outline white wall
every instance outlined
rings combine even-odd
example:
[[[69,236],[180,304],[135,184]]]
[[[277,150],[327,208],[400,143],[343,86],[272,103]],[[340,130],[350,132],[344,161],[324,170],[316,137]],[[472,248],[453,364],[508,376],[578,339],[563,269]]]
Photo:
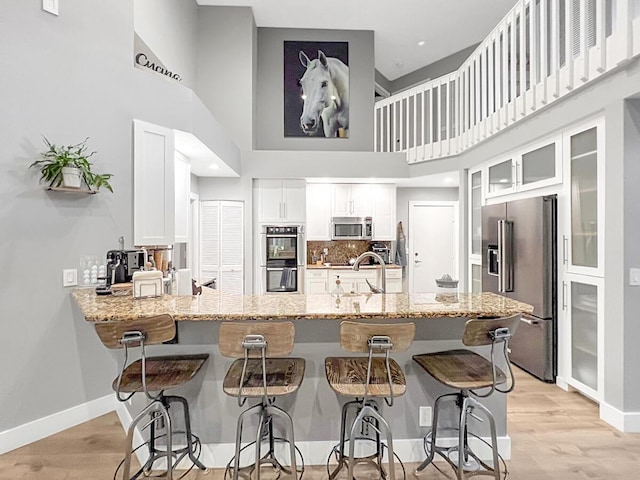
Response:
[[[197,24],[197,5],[195,0],[134,0],[134,28],[136,32],[164,65],[168,69],[182,77],[181,83],[194,89],[196,80]]]

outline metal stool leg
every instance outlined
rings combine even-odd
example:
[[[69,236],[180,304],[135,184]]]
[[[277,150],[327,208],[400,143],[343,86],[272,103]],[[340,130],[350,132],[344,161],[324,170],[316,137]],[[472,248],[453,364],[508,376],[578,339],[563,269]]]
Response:
[[[489,470],[493,470],[495,480],[500,480],[500,469],[496,428],[495,421],[491,411],[481,403],[473,398],[470,398],[470,403],[476,408],[480,409],[485,415],[489,421],[491,438],[491,443],[493,463],[493,468],[488,468]],[[488,467],[484,463],[483,466]]]
[[[188,403],[185,398],[178,396],[165,396],[166,401],[171,402],[179,402],[182,406],[184,414],[185,429],[187,454],[189,458],[195,466],[202,470],[207,469],[195,456],[193,442],[192,429],[191,431],[190,413]]]
[[[286,437],[289,444],[290,454],[290,469],[293,476],[297,479],[297,473],[296,454],[293,423],[291,416],[284,410],[272,404],[265,407],[268,416],[272,417],[276,416],[282,419],[284,422]]]
[[[445,394],[437,398],[434,404],[433,417],[432,421],[430,445],[430,451],[427,457],[419,467],[414,471],[417,474],[423,471],[433,460],[438,450],[436,445],[437,439],[437,433],[439,414],[441,408],[441,404],[446,401],[457,400],[459,394]]]
[[[394,457],[391,431],[388,424],[382,416],[372,406],[367,404],[360,411],[353,423],[351,428],[349,440],[348,476],[349,479],[353,479],[353,473],[355,450],[355,434],[356,430],[365,417],[373,417],[385,427],[389,453],[389,476],[390,480],[395,480]]]
[[[167,470],[167,480],[173,480],[172,457],[172,442],[171,421],[166,407],[159,401],[155,401],[151,403],[136,416],[129,427],[127,434],[127,445],[123,467],[123,480],[130,480],[131,452],[134,434],[136,426],[148,415],[152,415],[151,422],[155,422],[157,418],[151,414],[158,411],[164,419],[167,431],[167,450],[166,454]],[[142,469],[135,475],[136,479],[142,471]]]

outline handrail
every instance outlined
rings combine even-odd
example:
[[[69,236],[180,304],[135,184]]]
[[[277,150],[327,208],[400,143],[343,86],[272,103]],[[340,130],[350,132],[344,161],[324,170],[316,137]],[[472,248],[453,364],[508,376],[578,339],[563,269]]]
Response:
[[[640,9],[636,0],[518,0],[515,5],[456,71],[413,87],[376,102],[374,117],[374,150],[378,152],[406,152],[408,164],[457,155],[579,88],[592,82],[640,54]]]

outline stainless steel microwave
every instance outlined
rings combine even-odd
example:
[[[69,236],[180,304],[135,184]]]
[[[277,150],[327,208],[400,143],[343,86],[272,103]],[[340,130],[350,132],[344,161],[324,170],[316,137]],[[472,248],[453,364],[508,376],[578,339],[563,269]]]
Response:
[[[332,240],[372,240],[372,217],[333,217],[331,225],[332,231]]]

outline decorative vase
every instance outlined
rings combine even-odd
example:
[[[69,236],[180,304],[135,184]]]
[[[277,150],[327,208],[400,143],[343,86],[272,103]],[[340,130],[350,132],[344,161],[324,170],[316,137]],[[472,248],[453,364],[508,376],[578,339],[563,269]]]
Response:
[[[64,186],[70,188],[81,188],[81,179],[80,170],[75,167],[62,167],[63,183]]]

